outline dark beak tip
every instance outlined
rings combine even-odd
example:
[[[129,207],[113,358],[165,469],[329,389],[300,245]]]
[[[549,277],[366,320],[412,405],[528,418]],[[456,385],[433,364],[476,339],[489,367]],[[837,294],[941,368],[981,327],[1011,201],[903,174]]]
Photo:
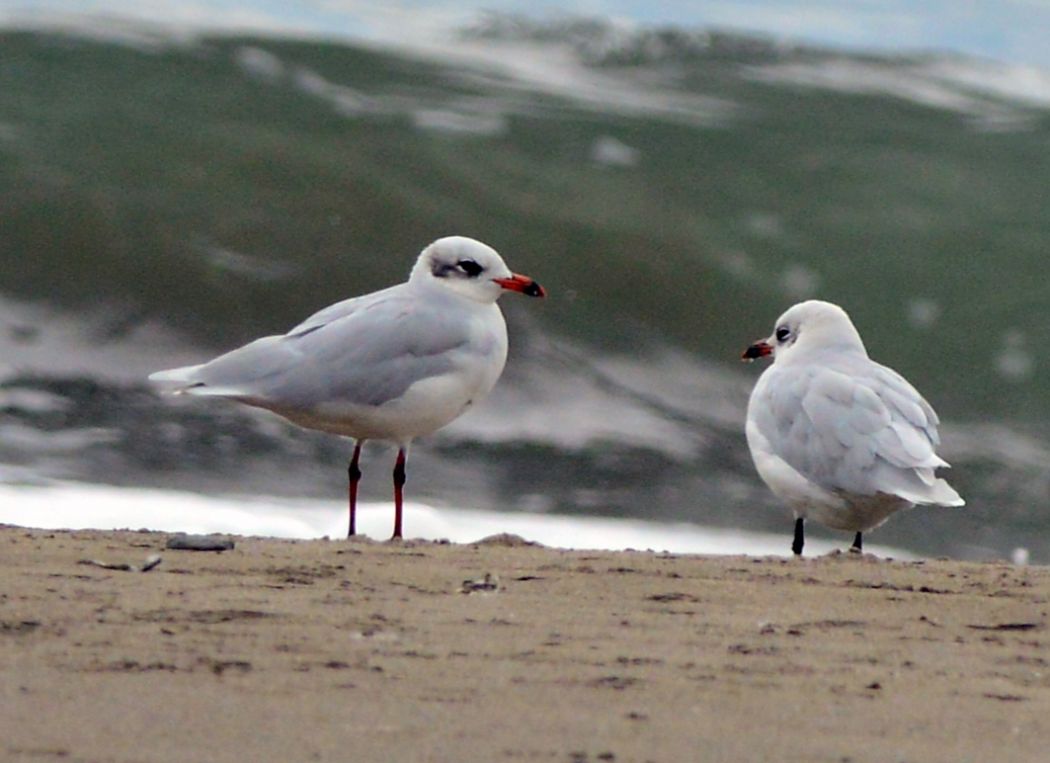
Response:
[[[548,296],[546,291],[537,281],[533,281],[522,291],[526,296],[542,298]]]
[[[772,348],[765,342],[756,342],[748,347],[741,355],[742,361],[752,361],[758,358],[767,356],[771,354]]]

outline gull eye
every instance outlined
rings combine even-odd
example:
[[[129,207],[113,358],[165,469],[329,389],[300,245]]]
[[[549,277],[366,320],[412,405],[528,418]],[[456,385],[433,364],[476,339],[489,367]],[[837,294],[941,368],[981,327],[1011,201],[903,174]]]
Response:
[[[469,277],[473,278],[478,276],[483,272],[484,268],[475,261],[466,259],[458,262],[456,266]]]
[[[781,326],[776,329],[775,334],[777,341],[783,343],[789,338],[791,333],[788,327],[784,326]]]

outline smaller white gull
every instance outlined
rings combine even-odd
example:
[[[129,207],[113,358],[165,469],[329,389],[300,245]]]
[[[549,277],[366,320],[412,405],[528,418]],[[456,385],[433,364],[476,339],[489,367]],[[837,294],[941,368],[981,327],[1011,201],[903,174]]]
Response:
[[[934,474],[937,468],[950,466],[934,452],[939,443],[938,417],[926,400],[898,373],[870,359],[857,330],[842,307],[812,299],[789,308],[776,322],[773,336],[750,345],[742,356],[748,360],[771,355],[774,363],[761,375],[749,399],[746,424],[747,441],[758,473],[771,490],[794,510],[795,522],[792,552],[801,555],[804,541],[804,519],[811,518],[827,526],[856,533],[851,551],[862,550],[862,533],[877,527],[897,510],[919,504],[962,506],[965,502],[947,482]]]
[[[393,474],[395,509],[394,538],[402,537],[402,511],[406,456],[410,442],[449,423],[490,392],[504,369],[508,344],[505,321],[496,301],[506,289],[536,297],[546,296],[543,288],[531,278],[512,273],[495,249],[470,238],[455,236],[436,240],[422,251],[406,283],[330,305],[283,335],[264,337],[205,363],[152,373],[149,380],[171,387],[177,393],[226,398],[274,412],[303,427],[350,437],[356,441],[349,465],[349,536],[355,535],[360,446],[369,438],[392,442],[399,448]]]

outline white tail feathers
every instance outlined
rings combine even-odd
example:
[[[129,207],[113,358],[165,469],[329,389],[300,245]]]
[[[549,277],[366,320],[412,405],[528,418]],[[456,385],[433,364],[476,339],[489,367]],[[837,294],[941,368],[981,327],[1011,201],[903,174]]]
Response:
[[[207,385],[199,379],[199,370],[203,368],[203,364],[159,371],[149,375],[148,380],[162,387],[168,392],[176,395],[187,394],[197,396],[240,397],[244,395],[244,391],[227,386],[213,386]]]
[[[965,500],[943,479],[938,479],[932,487],[931,491],[932,502],[944,506],[961,506],[965,505]]]
[[[924,466],[910,469],[903,469],[895,467],[883,461],[876,469],[877,473],[874,477],[874,483],[879,486],[877,492],[897,496],[913,504],[924,505],[959,506],[965,505],[965,501],[944,479],[937,477],[933,468]]]
[[[230,386],[207,385],[198,379],[198,372],[204,365],[196,365],[164,370],[149,375],[148,380],[162,386],[169,392],[173,394],[187,394],[197,396],[208,396],[234,398],[242,398],[247,396],[245,390]]]
[[[164,370],[152,373],[148,376],[149,381],[159,384],[166,385],[185,387],[196,383],[195,375],[204,366],[200,365],[194,365]]]
[[[920,487],[913,485],[892,491],[897,495],[915,504],[926,505],[937,505],[953,507],[965,505],[965,501],[944,479],[937,478]]]

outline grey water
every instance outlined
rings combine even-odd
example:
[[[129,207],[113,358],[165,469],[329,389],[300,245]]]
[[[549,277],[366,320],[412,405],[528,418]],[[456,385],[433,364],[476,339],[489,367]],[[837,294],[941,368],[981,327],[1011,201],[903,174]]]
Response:
[[[904,373],[941,412],[949,481],[969,500],[966,509],[912,509],[877,530],[877,541],[926,554],[998,559],[1023,546],[1035,561],[1050,562],[1050,395],[1045,347],[1050,343],[1050,225],[1045,214],[1050,163],[1050,72],[957,55],[853,52],[736,33],[670,27],[625,29],[599,19],[540,22],[490,15],[423,49],[276,36],[168,36],[154,28],[115,37],[49,29],[0,33],[0,479],[30,481],[51,477],[245,494],[343,497],[348,444],[230,405],[161,400],[143,382],[148,370],[202,359],[262,334],[281,332],[320,306],[402,280],[422,245],[450,232],[480,237],[551,291],[546,304],[502,302],[511,328],[511,362],[495,393],[480,409],[414,448],[409,489],[432,503],[501,510],[650,518],[790,534],[790,519],[755,476],[741,432],[747,394],[761,368],[739,364],[739,352],[792,303],[812,295],[848,308],[874,358]],[[392,455],[379,447],[366,453],[364,496],[386,498]]]

